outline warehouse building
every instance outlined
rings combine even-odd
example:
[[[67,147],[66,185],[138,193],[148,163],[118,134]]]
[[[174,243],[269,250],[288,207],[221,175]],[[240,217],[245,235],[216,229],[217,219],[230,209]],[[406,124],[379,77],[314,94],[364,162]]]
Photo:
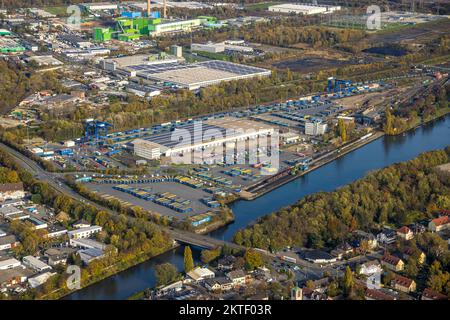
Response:
[[[153,135],[145,139],[137,139],[133,141],[134,150],[134,154],[146,159],[158,159],[163,155],[169,157],[175,157],[181,155],[188,154],[194,151],[200,152],[209,149],[226,146],[229,143],[235,143],[239,141],[244,141],[248,139],[256,139],[274,134],[274,128],[265,124],[256,121],[230,118],[223,118],[219,119],[214,119],[201,124],[190,124],[177,127],[174,131]],[[183,141],[186,133],[190,141]],[[179,137],[184,138],[180,141]]]
[[[340,6],[315,5],[305,4],[297,4],[288,3],[284,4],[276,5],[268,7],[268,11],[273,12],[286,13],[290,14],[291,13],[307,15],[320,14],[326,14],[341,10]]]
[[[189,64],[173,63],[167,63],[156,65],[141,65],[127,67],[136,71],[136,76],[155,82],[161,82],[182,88],[192,90],[196,90],[200,88],[221,83],[223,81],[229,81],[252,78],[259,77],[266,77],[271,75],[271,71],[266,69],[244,65],[223,61],[211,60],[213,61],[207,61]]]

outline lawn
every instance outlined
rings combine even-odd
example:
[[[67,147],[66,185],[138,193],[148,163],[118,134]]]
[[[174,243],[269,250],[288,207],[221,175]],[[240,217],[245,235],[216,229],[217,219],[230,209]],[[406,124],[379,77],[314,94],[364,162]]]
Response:
[[[67,6],[53,6],[49,7],[45,7],[42,9],[52,14],[54,14],[58,16],[66,16],[67,14]]]

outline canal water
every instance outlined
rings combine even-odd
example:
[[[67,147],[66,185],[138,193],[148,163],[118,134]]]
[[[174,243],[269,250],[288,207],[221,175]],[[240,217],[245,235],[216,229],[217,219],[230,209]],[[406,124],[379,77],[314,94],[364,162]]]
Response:
[[[404,135],[392,137],[383,137],[364,146],[308,174],[278,188],[252,201],[237,201],[231,206],[236,218],[234,223],[213,232],[210,235],[216,238],[231,240],[236,231],[254,222],[257,218],[278,210],[283,207],[291,205],[306,195],[321,191],[331,191],[362,177],[371,171],[385,167],[395,163],[411,159],[423,152],[444,148],[450,144],[450,115],[409,132]],[[169,262],[175,265],[181,271],[183,267],[183,246],[164,254],[72,294],[66,299],[125,299],[134,293],[155,285],[154,266],[161,263]],[[194,259],[198,262],[200,251],[194,248]]]

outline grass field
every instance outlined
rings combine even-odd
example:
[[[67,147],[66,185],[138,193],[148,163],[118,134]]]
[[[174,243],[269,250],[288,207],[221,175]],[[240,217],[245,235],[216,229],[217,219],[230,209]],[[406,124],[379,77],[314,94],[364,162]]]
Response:
[[[67,6],[54,6],[50,7],[45,7],[42,9],[48,12],[56,15],[61,16],[67,15]]]

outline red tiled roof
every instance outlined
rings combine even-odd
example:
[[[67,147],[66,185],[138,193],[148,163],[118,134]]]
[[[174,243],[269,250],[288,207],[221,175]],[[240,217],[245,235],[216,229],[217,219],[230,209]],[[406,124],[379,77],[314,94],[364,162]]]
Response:
[[[405,287],[409,288],[413,282],[413,280],[403,276],[399,275],[395,275],[394,280],[395,284]]]
[[[422,300],[424,297],[426,298],[434,300],[448,300],[448,297],[445,295],[435,291],[429,288],[427,288],[423,291],[422,296]]]
[[[396,299],[391,296],[386,294],[378,290],[372,289],[367,289],[365,293],[366,297],[376,300],[394,300]]]
[[[432,222],[436,225],[434,226],[439,226],[444,225],[448,223],[450,223],[450,217],[448,216],[442,216],[440,217],[432,220]]]
[[[395,256],[385,253],[381,259],[382,261],[392,265],[397,265],[401,259]]]
[[[406,226],[404,226],[400,228],[396,231],[403,234],[407,234],[411,232],[411,230]]]

